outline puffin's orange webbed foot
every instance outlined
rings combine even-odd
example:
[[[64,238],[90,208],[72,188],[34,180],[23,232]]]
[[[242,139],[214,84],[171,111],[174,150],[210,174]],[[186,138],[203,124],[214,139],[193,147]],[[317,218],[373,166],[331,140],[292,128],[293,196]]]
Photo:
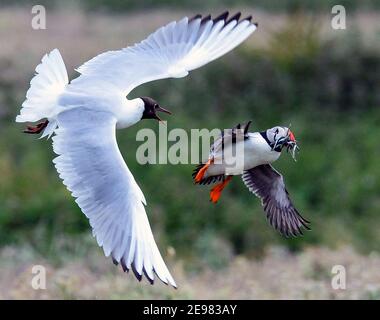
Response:
[[[210,194],[210,201],[216,204],[219,199],[223,190],[230,181],[231,181],[232,177],[233,176],[228,176],[224,181],[216,185],[211,189]]]

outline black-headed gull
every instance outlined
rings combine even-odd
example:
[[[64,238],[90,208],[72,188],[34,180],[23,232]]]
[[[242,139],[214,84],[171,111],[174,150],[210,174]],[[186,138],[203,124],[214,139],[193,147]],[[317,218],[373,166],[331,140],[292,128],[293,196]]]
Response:
[[[302,227],[309,229],[307,220],[302,217],[294,206],[288,195],[282,175],[270,165],[279,158],[284,147],[291,151],[293,157],[298,146],[294,135],[289,128],[277,126],[266,131],[250,133],[248,129],[251,122],[243,126],[239,125],[223,133],[212,145],[207,163],[198,165],[192,174],[196,184],[207,184],[220,182],[210,190],[210,201],[216,203],[219,199],[223,190],[230,181],[234,175],[242,175],[242,180],[249,190],[261,199],[264,210],[271,225],[282,234],[286,236],[296,236],[302,234]],[[239,157],[243,158],[240,166],[231,166],[233,162],[232,157]],[[241,155],[237,154],[238,148],[237,144],[241,144]]]
[[[150,81],[172,77],[179,78],[223,55],[242,43],[257,28],[257,24],[251,22],[251,17],[240,19],[240,12],[229,19],[227,11],[213,20],[209,15],[203,18],[199,15],[190,19],[186,17],[177,22],[172,22],[156,31],[143,41],[133,46],[100,54],[77,68],[80,76],[69,83],[67,72],[61,56],[57,49],[44,56],[41,63],[37,67],[20,114],[16,119],[17,122],[35,122],[43,119],[47,119],[35,126],[27,126],[26,133],[43,133],[42,137],[54,134],[53,141],[53,149],[59,156],[54,159],[55,166],[64,183],[76,199],[77,203],[88,218],[98,243],[104,250],[106,256],[111,255],[115,264],[121,264],[124,271],[132,269],[137,278],[141,280],[143,273],[152,284],[154,280],[154,273],[166,284],[176,285],[161,256],[154,240],[144,207],[146,201],[142,192],[124,161],[118,147],[115,134],[115,128],[126,128],[144,119],[159,119],[157,111],[168,112],[150,97],[142,97],[130,100],[125,97],[137,86]]]

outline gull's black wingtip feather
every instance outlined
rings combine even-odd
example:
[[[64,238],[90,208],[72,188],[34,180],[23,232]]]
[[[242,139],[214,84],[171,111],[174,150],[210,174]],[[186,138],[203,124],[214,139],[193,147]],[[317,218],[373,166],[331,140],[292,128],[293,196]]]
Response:
[[[142,279],[142,274],[139,274],[136,269],[133,263],[131,264],[131,268],[135,276],[140,283]]]
[[[254,22],[253,24],[253,26],[254,24],[257,29],[259,25],[258,22]]]
[[[154,279],[151,279],[148,275],[145,269],[145,266],[143,269],[143,272],[146,278],[151,285],[155,284],[154,283]]]
[[[238,23],[241,16],[241,12],[237,12],[236,14],[229,18],[226,22],[226,24],[228,24],[233,21],[236,20]]]
[[[229,11],[226,11],[224,12],[215,18],[213,20],[214,23],[216,23],[222,20],[224,20],[224,22],[227,18],[229,14]]]
[[[203,24],[211,20],[211,15],[210,14],[206,16],[201,20],[201,24]]]
[[[143,267],[142,274],[139,274],[136,269],[133,263],[131,264],[131,268],[135,276],[140,283],[142,280],[143,275],[145,276],[148,281],[151,285],[154,285],[154,277],[152,280],[149,276],[145,269],[145,267]],[[120,264],[124,272],[129,272],[129,268],[126,265],[124,258],[121,258],[119,263],[115,258],[112,257],[112,260],[115,265],[116,265]],[[171,284],[171,285],[174,289],[178,289],[176,285]],[[153,271],[159,279],[159,277],[154,269]],[[165,282],[163,281],[164,284],[169,285],[169,282]]]
[[[189,19],[189,22],[191,22],[197,19],[201,19],[202,17],[202,15],[201,14],[197,14],[195,15]]]
[[[247,20],[247,21],[251,22],[252,18],[252,15],[251,15],[247,17],[242,20],[243,21]]]
[[[178,290],[178,287],[175,285],[171,285],[173,289],[174,288],[176,290]]]
[[[123,257],[120,261],[121,266],[124,272],[129,272],[129,268],[127,267],[125,262]]]

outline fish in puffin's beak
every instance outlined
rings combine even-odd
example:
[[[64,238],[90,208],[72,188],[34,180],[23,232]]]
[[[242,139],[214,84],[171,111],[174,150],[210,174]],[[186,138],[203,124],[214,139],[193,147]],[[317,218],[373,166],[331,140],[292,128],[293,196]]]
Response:
[[[293,132],[289,129],[288,132],[287,142],[285,144],[286,147],[288,152],[291,151],[292,158],[296,161],[295,152],[299,150],[299,146],[297,145],[297,141]]]

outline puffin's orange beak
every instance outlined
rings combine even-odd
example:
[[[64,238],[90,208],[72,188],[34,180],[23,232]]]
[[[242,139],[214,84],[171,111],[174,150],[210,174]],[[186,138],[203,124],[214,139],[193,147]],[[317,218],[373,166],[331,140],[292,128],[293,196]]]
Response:
[[[292,131],[289,130],[289,137],[290,141],[296,142],[295,136]]]

